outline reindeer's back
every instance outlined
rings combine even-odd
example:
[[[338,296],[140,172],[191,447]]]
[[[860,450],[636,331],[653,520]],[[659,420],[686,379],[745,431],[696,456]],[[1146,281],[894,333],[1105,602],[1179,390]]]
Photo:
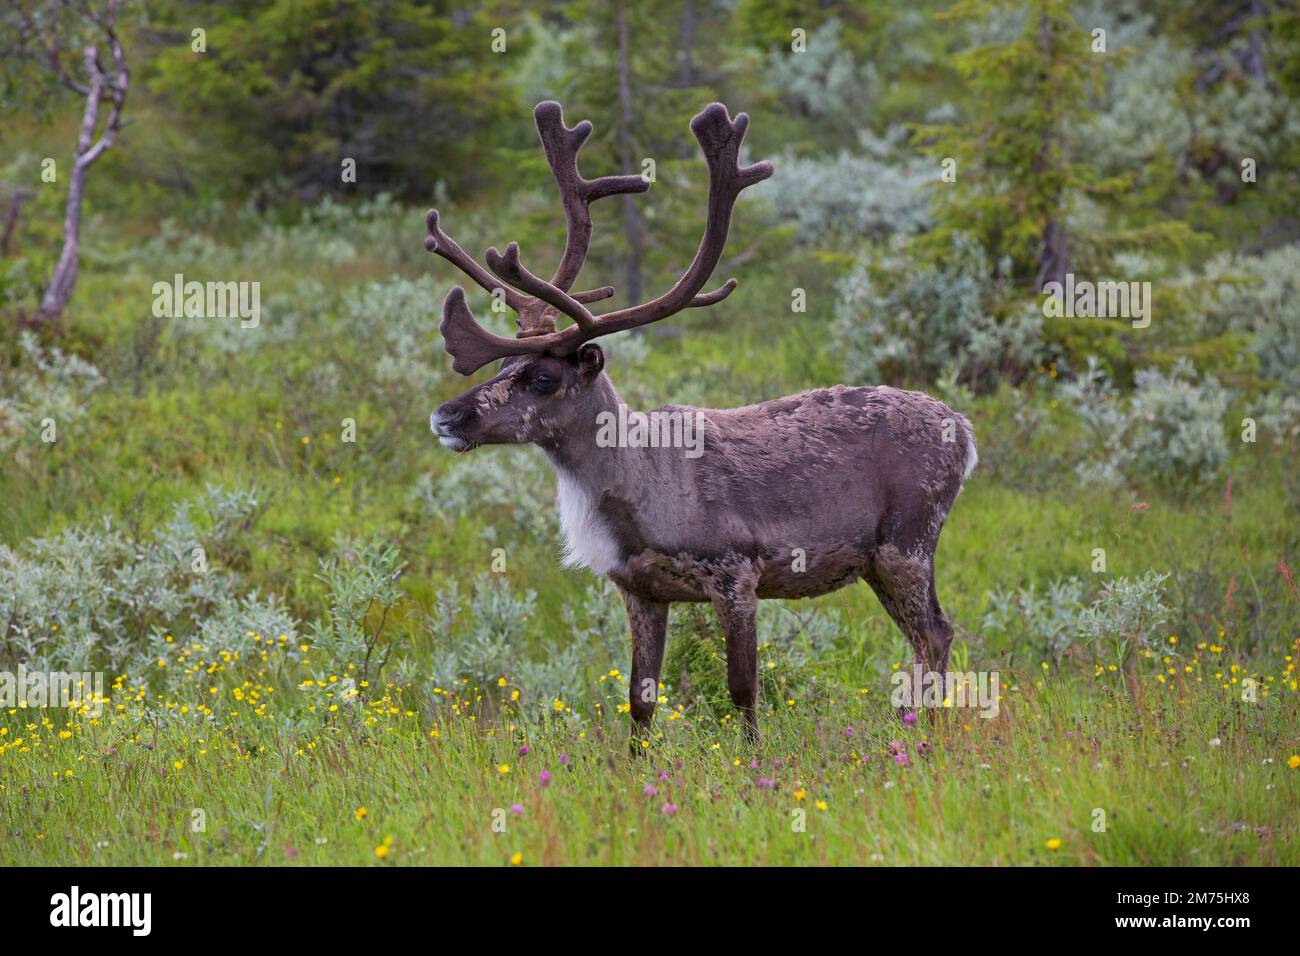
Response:
[[[736,409],[706,410],[704,452],[697,461],[698,477],[703,492],[722,495],[739,491],[770,501],[794,502],[810,494],[837,496],[850,483],[853,496],[860,500],[864,491],[903,491],[912,486],[940,496],[959,487],[972,443],[970,423],[943,403],[923,393],[887,387],[839,387],[816,389]]]
[[[644,570],[662,556],[680,563],[682,556],[715,557],[725,552],[762,560],[765,568],[759,596],[804,596],[831,591],[860,576],[868,556],[881,546],[935,533],[960,488],[968,448],[973,448],[969,423],[942,403],[921,393],[889,387],[838,387],[817,389],[737,409],[704,409],[704,448],[698,458],[684,458],[679,450],[655,450],[655,469],[673,494],[655,498],[653,507],[632,505],[624,516],[613,516],[617,527],[638,529],[630,553],[646,552],[637,565]],[[793,573],[790,557],[797,549],[807,555],[809,573]],[[694,412],[698,410],[671,406],[656,411]]]

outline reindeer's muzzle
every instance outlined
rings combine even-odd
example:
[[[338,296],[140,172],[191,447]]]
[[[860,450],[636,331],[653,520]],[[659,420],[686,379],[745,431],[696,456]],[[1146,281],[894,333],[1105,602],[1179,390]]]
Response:
[[[458,406],[454,399],[436,408],[430,416],[430,428],[438,438],[440,444],[459,452],[468,449],[472,444],[465,436],[464,430],[468,420],[472,415],[472,411],[463,405]]]

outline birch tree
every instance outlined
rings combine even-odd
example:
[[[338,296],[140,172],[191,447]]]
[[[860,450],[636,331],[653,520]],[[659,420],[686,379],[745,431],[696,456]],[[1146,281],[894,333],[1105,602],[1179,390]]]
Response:
[[[83,203],[89,170],[114,144],[119,131],[130,80],[124,48],[119,35],[120,0],[44,0],[18,0],[4,18],[17,47],[11,52],[39,64],[58,84],[82,98],[83,106],[75,153],[68,177],[61,250],[34,317],[36,323],[55,323],[64,313],[75,287],[79,263]]]

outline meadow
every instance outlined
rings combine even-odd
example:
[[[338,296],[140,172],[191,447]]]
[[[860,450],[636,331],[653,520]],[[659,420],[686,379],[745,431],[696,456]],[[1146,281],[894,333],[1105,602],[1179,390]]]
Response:
[[[627,621],[614,588],[585,571],[562,568],[552,472],[536,448],[482,448],[462,456],[436,445],[427,417],[472,381],[453,372],[437,331],[442,298],[460,276],[423,248],[425,201],[381,189],[277,204],[208,190],[213,158],[183,136],[163,92],[142,91],[120,145],[93,170],[76,298],[57,326],[25,325],[15,304],[33,301],[52,258],[64,191],[36,188],[0,277],[5,329],[0,365],[0,668],[104,674],[104,692],[71,708],[0,707],[0,865],[1282,865],[1300,865],[1300,599],[1294,572],[1300,550],[1300,318],[1295,237],[1242,251],[1233,239],[1269,207],[1294,210],[1286,184],[1220,209],[1208,183],[1180,207],[1198,232],[1185,255],[1156,251],[1139,183],[1117,216],[1135,231],[1113,261],[1086,239],[1102,212],[1085,204],[1075,233],[1083,263],[1156,280],[1155,323],[1147,334],[1122,321],[1043,322],[1040,297],[1003,268],[1001,254],[929,220],[913,149],[837,133],[854,155],[794,135],[822,120],[776,118],[783,72],[770,65],[752,92],[754,152],[793,172],[739,203],[723,268],[741,283],[725,303],[609,340],[607,371],[629,405],[731,407],[838,382],[922,387],[972,420],[981,456],[939,539],[938,592],[957,632],[950,667],[1000,678],[996,716],[947,704],[904,720],[890,701],[893,676],[911,665],[912,651],[864,583],[810,602],[764,602],[759,618],[762,743],[746,746],[727,695],[722,637],[706,608],[675,605],[653,732],[629,746]],[[420,187],[467,250],[518,239],[540,261],[559,256],[564,230],[545,168],[532,161],[509,188]],[[646,289],[671,281],[695,242],[703,165],[689,153],[652,190],[681,224],[645,254]],[[156,315],[154,285],[176,277],[260,282],[261,322]],[[0,182],[23,180],[76,137],[73,117],[8,117]],[[591,279],[622,267],[614,210],[598,210]],[[907,72],[880,107],[906,114],[928,86]],[[474,313],[503,332],[512,321],[475,290]],[[168,187],[171,163],[193,175],[193,191]],[[1134,106],[1114,93],[1101,118]]]
[[[939,549],[939,590],[958,627],[953,668],[1001,672],[1003,701],[996,719],[953,709],[906,726],[889,704],[890,673],[910,664],[910,650],[864,584],[819,600],[763,609],[764,744],[749,752],[732,723],[716,626],[700,609],[675,608],[661,703],[643,759],[627,757],[627,637],[618,597],[586,572],[561,570],[544,466],[530,450],[486,449],[463,458],[438,448],[427,431],[426,411],[460,386],[437,354],[435,288],[416,261],[352,259],[291,281],[312,284],[320,308],[270,310],[258,329],[163,327],[142,355],[130,311],[160,263],[135,262],[86,276],[87,296],[109,304],[84,331],[107,374],[57,441],[8,468],[3,513],[8,537],[43,536],[6,554],[35,654],[76,669],[92,656],[60,635],[69,629],[115,648],[102,717],[10,708],[0,721],[5,863],[483,863],[1296,864],[1297,845],[1296,597],[1276,553],[1294,541],[1295,525],[1279,522],[1295,492],[1285,455],[1245,445],[1222,484],[1196,495],[1085,493],[1055,473],[1076,428],[1047,371],[1037,389],[967,401],[984,460],[956,505]],[[659,381],[711,363],[743,322],[748,340],[731,375],[685,384],[721,405],[807,383],[763,356],[799,330],[736,308],[676,340],[611,352],[612,373],[625,390],[654,395]],[[1107,639],[1076,640],[1077,619],[1115,581],[1161,573],[1154,615],[1123,594],[1110,597]],[[203,251],[265,266],[267,244],[295,266],[328,241],[314,228]],[[411,219],[380,203],[373,228],[411,235]],[[428,383],[385,405],[386,362],[396,380]],[[1041,405],[1043,424],[1015,433],[1020,400]],[[1030,475],[1013,471],[1034,443],[1049,443]],[[241,347],[235,367],[227,343],[253,333],[266,341]],[[339,421],[356,418],[356,445],[340,441]],[[193,544],[205,547],[208,571],[192,572]],[[1051,596],[1042,582],[1073,582],[1075,592]],[[1105,548],[1108,574],[1093,573],[1094,547]],[[1242,703],[1245,680],[1258,683],[1257,702]]]

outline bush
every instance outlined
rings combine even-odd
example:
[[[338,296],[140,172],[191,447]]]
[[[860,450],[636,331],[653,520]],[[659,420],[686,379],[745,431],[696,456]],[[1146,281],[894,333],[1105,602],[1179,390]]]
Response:
[[[1163,652],[1169,647],[1163,641],[1170,612],[1163,599],[1165,582],[1169,574],[1149,571],[1139,578],[1117,577],[1106,584],[1092,605],[1082,610],[1078,618],[1078,635],[1098,660],[1107,660],[1121,667],[1130,663],[1133,654],[1138,651]]]
[[[875,99],[880,85],[875,69],[870,63],[859,64],[855,56],[842,45],[843,24],[834,16],[813,29],[808,37],[806,51],[792,57],[787,49],[777,49],[769,55],[763,85],[776,92],[795,110],[824,124],[849,123],[861,115],[863,102]]]
[[[392,652],[393,642],[386,629],[390,613],[404,596],[396,581],[405,567],[396,548],[377,539],[359,540],[341,538],[336,541],[335,553],[320,562],[319,580],[325,584],[329,597],[328,615],[312,624],[312,641],[331,661],[359,674],[364,682],[380,676]]]
[[[210,488],[201,501],[177,504],[169,521],[151,536],[138,536],[117,528],[108,518],[96,527],[70,529],[49,537],[30,540],[17,550],[0,545],[0,620],[8,622],[4,637],[9,653],[36,669],[75,671],[105,669],[143,683],[154,683],[160,674],[171,687],[179,675],[165,667],[181,645],[166,638],[201,634],[216,643],[215,653],[247,650],[250,633],[293,631],[293,625],[274,602],[259,598],[255,592],[240,596],[238,577],[228,566],[235,554],[232,541],[250,525],[260,508],[252,493]],[[202,547],[202,570],[195,570]]]
[[[17,360],[7,367],[0,367],[0,455],[12,454],[21,459],[29,458],[31,448],[37,447],[44,418],[52,419],[56,430],[76,420],[84,413],[87,396],[102,384],[102,377],[96,367],[74,355],[67,355],[57,348],[43,349],[31,332],[25,331],[19,335]]]
[[[448,365],[443,356],[438,321],[440,310],[436,287],[431,276],[413,280],[394,276],[385,281],[368,283],[345,294],[341,314],[343,327],[354,342],[367,344],[366,352],[377,357],[372,360],[368,376],[380,398],[393,407],[409,404],[415,397],[431,395]]]
[[[626,641],[626,620],[613,587],[606,581],[588,588],[580,606],[566,608],[567,633],[563,643],[547,642],[530,655],[529,622],[536,609],[535,591],[515,592],[503,576],[484,574],[474,579],[472,596],[465,600],[453,579],[442,590],[429,624],[435,638],[435,660],[432,672],[435,685],[443,690],[463,684],[482,689],[506,686],[520,690],[522,714],[555,715],[554,702],[559,701],[570,710],[589,686],[592,674],[599,671],[621,701],[627,698],[627,677],[610,675],[609,661],[622,656]]]
[[[1220,255],[1207,264],[1201,277],[1186,277],[1184,284],[1198,284],[1205,290],[1197,303],[1203,319],[1197,332],[1202,338],[1235,331],[1251,335],[1251,351],[1258,359],[1260,375],[1280,389],[1284,395],[1300,396],[1300,244],[1290,244],[1257,257]]]
[[[409,498],[425,515],[437,518],[448,530],[465,516],[471,514],[480,525],[480,536],[490,542],[509,540],[519,535],[534,541],[557,542],[559,531],[557,512],[554,506],[554,481],[549,468],[539,461],[540,453],[532,449],[517,449],[493,454],[456,458],[442,475],[420,474]]]
[[[1105,583],[1089,604],[1084,602],[1089,587],[1079,578],[1054,579],[1040,595],[1036,584],[1011,590],[991,592],[987,595],[990,607],[982,622],[981,635],[992,648],[1006,652],[1029,643],[1033,652],[1058,662],[1077,641],[1096,660],[1125,664],[1135,650],[1159,651],[1171,612],[1164,602],[1165,582],[1170,575],[1151,571],[1138,578],[1116,577]]]
[[[1075,471],[1085,483],[1104,485],[1123,483],[1161,482],[1178,489],[1189,489],[1216,479],[1230,455],[1223,425],[1232,395],[1210,375],[1197,381],[1190,364],[1180,360],[1167,374],[1153,368],[1138,371],[1133,396],[1127,399],[1117,393],[1107,377],[1092,360],[1075,381],[1062,383],[1059,393],[1085,425],[1086,437]]]
[[[982,621],[981,636],[993,649],[1007,652],[1028,641],[1031,654],[1058,661],[1077,637],[1080,615],[1085,589],[1083,582],[1078,577],[1051,580],[1041,594],[1036,584],[1011,590],[988,593],[990,608]]]
[[[818,665],[843,634],[844,624],[841,614],[810,607],[795,608],[783,603],[760,601],[757,620],[760,696],[773,707],[792,696],[807,698],[818,681]],[[679,690],[688,707],[705,707],[717,720],[735,715],[727,682],[725,638],[713,609],[707,604],[675,605],[671,617],[663,676],[664,683]]]
[[[793,222],[802,241],[828,248],[838,240],[884,239],[896,233],[909,234],[929,229],[928,199],[922,187],[934,178],[933,165],[920,159],[903,157],[897,149],[897,135],[882,140],[867,131],[860,133],[861,152],[841,151],[827,159],[786,156],[778,158],[770,195],[781,222]]]
[[[732,709],[726,676],[725,641],[715,615],[707,605],[689,604],[675,609],[670,617],[663,673],[664,683],[677,689],[689,706],[705,707],[719,720]]]
[[[1167,479],[1172,469],[1174,485],[1194,485],[1214,480],[1226,462],[1229,450],[1224,431],[1224,421],[1232,395],[1210,375],[1197,382],[1189,363],[1180,363],[1167,375],[1155,369],[1141,369],[1135,377],[1135,391],[1129,410],[1130,428],[1124,463],[1130,473],[1148,480]]]
[[[837,316],[832,326],[833,344],[843,355],[849,380],[864,383],[920,383],[933,381],[949,369],[972,388],[986,387],[1002,376],[1017,381],[1042,353],[1042,314],[1034,307],[1003,308],[1010,291],[1002,266],[994,275],[981,246],[969,236],[955,235],[950,255],[937,264],[917,264],[902,241],[896,240],[863,259],[838,285]]]

